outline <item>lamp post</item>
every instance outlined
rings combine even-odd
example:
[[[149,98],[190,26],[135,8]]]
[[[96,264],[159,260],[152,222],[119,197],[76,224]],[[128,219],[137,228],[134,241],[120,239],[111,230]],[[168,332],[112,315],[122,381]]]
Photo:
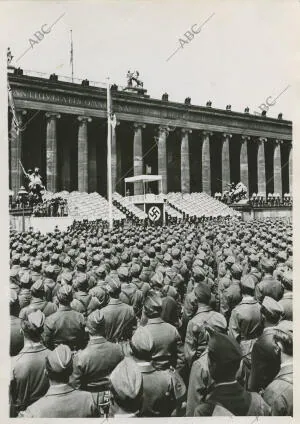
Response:
[[[28,194],[24,186],[21,186],[18,192],[18,195],[21,200],[22,204],[22,232],[25,232],[25,199]]]

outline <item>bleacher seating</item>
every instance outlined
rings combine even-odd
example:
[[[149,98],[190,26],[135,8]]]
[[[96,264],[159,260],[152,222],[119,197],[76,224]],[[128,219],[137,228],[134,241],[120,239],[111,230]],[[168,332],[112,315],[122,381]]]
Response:
[[[176,210],[189,216],[204,217],[231,216],[240,216],[240,213],[230,208],[225,204],[217,200],[205,193],[196,193],[186,194],[170,192],[167,196],[167,200],[169,205],[173,206]]]

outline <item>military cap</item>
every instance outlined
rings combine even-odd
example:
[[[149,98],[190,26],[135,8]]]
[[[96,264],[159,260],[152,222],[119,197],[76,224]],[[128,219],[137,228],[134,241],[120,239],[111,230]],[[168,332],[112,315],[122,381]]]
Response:
[[[26,255],[22,256],[21,255],[20,261],[20,265],[23,266],[28,266],[30,261],[28,256],[24,256]]]
[[[280,251],[279,253],[278,251],[277,258],[277,259],[283,262],[285,262],[287,259],[287,253],[284,251]]]
[[[159,272],[155,272],[155,274],[151,277],[150,282],[151,286],[159,288],[163,286],[163,284],[164,278],[162,273],[158,271]]]
[[[86,268],[86,263],[84,259],[79,259],[76,264],[77,271],[78,270],[84,271]]]
[[[61,284],[72,285],[73,275],[71,272],[63,272],[60,277],[61,279]]]
[[[198,301],[199,302],[203,303],[208,304],[211,298],[211,290],[207,283],[201,282],[200,282],[195,285],[194,290],[195,295]]]
[[[172,258],[170,254],[166,253],[163,258],[163,261],[164,263],[170,265],[168,264],[172,264]]]
[[[111,374],[110,379],[114,391],[117,395],[117,399],[121,401],[125,405],[129,408],[133,401],[140,397],[142,393],[142,375],[138,367],[132,358],[125,357],[116,367]]]
[[[18,284],[20,280],[19,279],[19,269],[13,268],[14,269],[10,269],[10,282],[13,283],[14,283]]]
[[[178,259],[180,256],[180,250],[177,248],[172,248],[171,253],[172,258],[174,259]]]
[[[241,282],[241,287],[249,290],[253,290],[254,292],[255,286],[255,281],[253,276],[249,274],[242,277]]]
[[[150,259],[146,254],[144,257],[143,255],[142,262],[143,266],[147,266],[146,267],[150,265]]]
[[[59,344],[54,350],[49,352],[46,363],[47,365],[47,369],[51,369],[49,370],[53,372],[58,374],[63,372],[68,369],[72,366],[72,353],[70,347],[66,345],[62,344]]]
[[[76,253],[75,250],[71,248],[72,249],[69,249],[67,253],[70,258],[73,258],[74,257]]]
[[[107,284],[107,289],[110,294],[116,294],[120,292],[121,290],[121,284],[118,278],[112,277],[108,279]]]
[[[288,320],[283,320],[279,322],[276,327],[274,327],[275,329],[291,335],[293,334],[293,322]]]
[[[88,289],[88,277],[86,274],[82,273],[80,273],[76,278],[73,284],[74,288],[79,291],[84,291]]]
[[[230,255],[226,258],[225,263],[225,264],[230,265],[234,264],[235,262],[235,260],[233,256]]]
[[[147,296],[144,302],[144,309],[145,315],[149,318],[160,316],[162,309],[162,299],[159,294],[153,291],[149,291],[151,292],[148,292]]]
[[[25,272],[21,275],[20,282],[23,287],[25,287],[30,286],[32,283],[31,275],[30,272]]]
[[[39,280],[35,281],[31,288],[31,292],[32,296],[37,297],[41,297],[44,295],[45,291],[44,284],[42,279],[37,279]]]
[[[269,320],[274,323],[278,323],[278,322],[283,315],[284,311],[282,307],[277,301],[272,298],[268,296],[265,296],[262,304],[261,309],[262,314],[266,316]]]
[[[291,271],[285,271],[282,277],[282,282],[284,286],[287,290],[292,290],[293,284],[293,275]]]
[[[45,269],[45,276],[51,278],[55,275],[55,267],[52,265],[48,265]]]
[[[66,256],[63,260],[62,264],[63,264],[64,267],[69,267],[71,264],[71,258],[68,256]]]
[[[43,251],[42,257],[44,261],[45,261],[49,260],[50,256],[50,252],[48,251],[44,252]]]
[[[134,355],[138,357],[144,358],[146,359],[151,358],[151,354],[153,350],[154,345],[152,336],[151,335],[148,330],[145,329],[145,327],[141,326],[137,328],[137,329],[133,335],[131,341],[130,345],[131,345]]]
[[[101,256],[98,254],[94,255],[92,258],[92,262],[97,265],[100,264],[101,260]]]
[[[213,331],[209,339],[208,346],[208,353],[211,358],[218,364],[216,365],[224,366],[228,366],[232,363],[238,363],[242,358],[242,353],[241,349],[239,345],[235,339],[219,332]]]
[[[57,293],[57,298],[59,302],[63,304],[70,304],[73,298],[73,294],[72,289],[70,285],[62,285],[59,289]]]
[[[89,333],[94,334],[100,332],[102,333],[105,328],[105,322],[104,315],[102,310],[97,309],[91,313],[88,317],[86,323],[86,328],[88,329]]]
[[[234,263],[231,268],[230,271],[233,277],[237,279],[240,279],[242,275],[243,271],[243,269],[240,264]]]
[[[257,265],[259,261],[259,259],[257,255],[251,254],[249,257],[249,261],[251,265]]]
[[[199,266],[194,266],[192,269],[192,273],[196,281],[203,281],[205,279],[206,275],[205,270]]]
[[[273,261],[272,261],[268,259],[265,259],[261,261],[261,265],[264,271],[265,271],[272,274],[274,270],[274,265]]]
[[[137,277],[139,276],[141,272],[141,268],[139,264],[135,263],[133,263],[130,269],[130,273],[132,277]]]
[[[129,271],[127,267],[123,266],[121,266],[117,271],[118,275],[121,280],[127,279],[129,275]]]
[[[28,323],[32,325],[34,328],[38,329],[42,329],[45,321],[45,317],[44,313],[40,310],[38,310],[33,312],[32,312],[27,315],[27,319]]]
[[[41,269],[42,265],[41,261],[39,260],[35,260],[32,265],[33,270],[37,271]]]
[[[18,296],[16,291],[14,290],[10,290],[10,306],[13,306],[18,304]]]

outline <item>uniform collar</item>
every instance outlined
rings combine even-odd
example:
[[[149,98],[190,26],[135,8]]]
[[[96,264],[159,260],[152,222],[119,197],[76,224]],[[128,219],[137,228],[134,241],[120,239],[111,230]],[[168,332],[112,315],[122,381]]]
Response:
[[[155,324],[164,323],[163,319],[160,317],[156,317],[154,318],[149,318],[147,324]]]
[[[109,302],[110,306],[112,304],[121,304],[122,302],[118,299],[110,298]]]
[[[47,391],[46,396],[51,396],[63,394],[71,392],[75,390],[74,388],[67,384],[59,384],[57,385],[50,385],[48,392]]]
[[[39,342],[40,343],[33,343],[35,344],[25,346],[20,352],[20,354],[22,354],[38,352],[46,350],[46,348],[43,344]]]
[[[106,342],[106,339],[102,336],[98,336],[92,339],[90,339],[88,344],[91,345],[98,344],[102,344]]]
[[[59,304],[59,310],[62,311],[68,311],[72,310],[70,306],[66,306],[61,304]]]
[[[293,294],[292,291],[287,291],[283,294],[283,298],[286,299],[291,299],[293,298]]]
[[[139,368],[141,373],[147,373],[155,371],[155,369],[151,363],[152,362],[140,361],[136,360],[136,364],[137,364]]]

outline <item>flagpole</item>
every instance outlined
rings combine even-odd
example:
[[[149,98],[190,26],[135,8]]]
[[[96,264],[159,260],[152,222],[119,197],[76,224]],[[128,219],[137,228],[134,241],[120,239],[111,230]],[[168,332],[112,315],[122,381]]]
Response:
[[[73,54],[73,45],[72,30],[70,30],[71,45],[70,56],[71,67],[72,83],[74,80],[74,71]]]
[[[111,135],[112,137],[111,130],[111,98],[109,78],[107,78],[107,187],[108,209],[108,214],[109,228],[111,231],[113,227],[112,208],[112,184],[111,161]]]

